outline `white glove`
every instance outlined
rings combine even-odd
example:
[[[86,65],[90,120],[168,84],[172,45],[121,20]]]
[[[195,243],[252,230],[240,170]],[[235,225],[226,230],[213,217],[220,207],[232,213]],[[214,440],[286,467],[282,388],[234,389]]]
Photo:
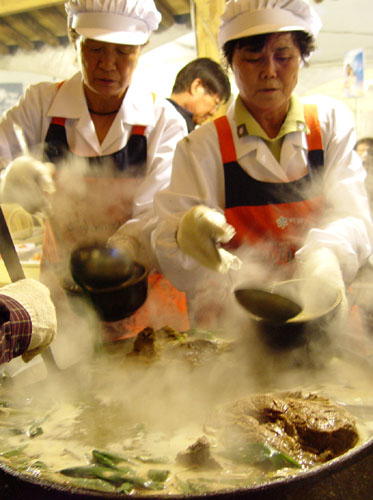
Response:
[[[300,292],[304,294],[303,301],[311,302],[310,307],[323,300],[323,295],[328,289],[340,291],[342,298],[340,308],[341,312],[347,313],[348,308],[345,285],[342,273],[338,259],[334,252],[330,248],[322,247],[301,256],[298,260],[298,277],[309,280],[309,284]]]
[[[48,201],[48,195],[55,193],[55,186],[52,178],[55,168],[52,163],[43,163],[28,156],[21,156],[11,162],[6,168],[2,174],[1,193],[1,199],[3,203],[17,203],[31,213],[42,211],[51,207]]]
[[[204,266],[218,272],[225,273],[231,268],[235,270],[239,269],[242,263],[239,258],[218,246],[219,243],[226,243],[230,241],[235,234],[235,229],[227,223],[224,215],[217,211],[202,205],[197,205],[187,211],[182,218],[180,222],[176,237],[179,248],[186,254],[192,257]]]
[[[57,328],[57,322],[55,308],[51,300],[49,289],[38,280],[30,279],[23,279],[1,288],[1,293],[10,297],[17,301],[26,309],[30,316],[32,324],[32,334],[30,343],[27,350],[22,356],[23,360],[27,362],[46,349],[52,341],[55,336]]]

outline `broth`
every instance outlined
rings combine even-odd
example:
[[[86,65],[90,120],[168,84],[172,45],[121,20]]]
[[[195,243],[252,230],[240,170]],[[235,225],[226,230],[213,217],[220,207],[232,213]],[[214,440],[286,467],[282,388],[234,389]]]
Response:
[[[225,402],[246,394],[243,390],[244,383],[234,392],[231,384],[225,392],[222,384],[223,378],[237,373],[237,360],[235,351],[225,350],[223,354],[217,355],[213,367],[208,363],[202,366],[186,367],[182,361],[159,360],[155,363],[132,361],[123,352],[114,354],[104,353],[88,366],[80,368],[69,377],[65,374],[62,380],[50,380],[33,390],[13,387],[1,389],[0,424],[0,461],[27,476],[34,477],[60,484],[101,491],[128,493],[139,495],[197,494],[248,487],[294,475],[304,470],[287,462],[277,469],[269,459],[240,464],[227,457],[213,430],[207,424],[212,410]],[[300,367],[290,369],[276,377],[276,386],[270,390],[298,390],[294,383],[295,376],[302,381],[301,392],[322,394],[332,401],[347,406],[356,421],[359,434],[358,446],[373,437],[373,400],[365,366],[342,357],[332,357],[325,366],[318,368],[316,373],[307,369],[299,377]],[[185,450],[203,436],[208,438],[212,458],[219,464],[218,468],[196,468],[183,465],[175,460],[179,453]],[[93,462],[97,467],[92,478],[85,468],[82,477],[72,477],[72,468],[92,466]],[[221,386],[220,395],[210,393],[212,384]],[[107,458],[112,465],[101,468]],[[68,469],[70,476],[59,472]],[[206,375],[213,372],[211,379]]]

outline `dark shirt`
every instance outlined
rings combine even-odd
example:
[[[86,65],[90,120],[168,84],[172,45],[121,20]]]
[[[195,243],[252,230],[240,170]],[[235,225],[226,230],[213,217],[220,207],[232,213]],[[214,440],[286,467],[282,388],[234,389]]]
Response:
[[[24,307],[15,300],[5,295],[0,294],[0,364],[10,361],[11,359],[24,353],[27,349],[30,343],[32,331],[32,325],[30,316]]]
[[[188,133],[190,133],[195,128],[195,124],[193,120],[193,115],[190,111],[176,103],[176,102],[169,98],[167,100],[172,103],[177,110],[183,117],[185,120],[187,125]]]

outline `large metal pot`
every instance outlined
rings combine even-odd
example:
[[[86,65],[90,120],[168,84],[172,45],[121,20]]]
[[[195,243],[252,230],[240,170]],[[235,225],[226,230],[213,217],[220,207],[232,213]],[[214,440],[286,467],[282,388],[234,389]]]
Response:
[[[372,496],[371,492],[373,472],[373,437],[364,444],[356,447],[342,456],[322,465],[288,478],[246,488],[195,495],[169,495],[165,496],[153,494],[145,496],[131,495],[132,498],[145,498],[156,500],[163,498],[174,500],[183,498],[198,499],[208,498],[220,500],[238,499],[257,500],[313,500],[317,499],[328,500],[371,500]],[[75,487],[69,487],[28,476],[2,463],[0,458],[0,499],[5,500],[63,500],[70,499],[74,500],[103,499],[123,499],[123,494],[90,491]],[[358,354],[354,352],[356,341],[354,337],[349,337],[344,348],[338,347],[336,353],[340,352],[355,364],[362,365],[366,369],[367,377],[371,378],[373,371],[372,361],[361,356],[361,348]]]

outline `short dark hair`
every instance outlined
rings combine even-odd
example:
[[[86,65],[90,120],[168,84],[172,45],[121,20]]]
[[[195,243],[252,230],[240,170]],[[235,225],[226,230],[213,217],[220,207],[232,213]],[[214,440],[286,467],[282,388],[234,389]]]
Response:
[[[236,47],[241,48],[246,47],[255,52],[260,52],[263,48],[267,40],[274,33],[268,33],[266,34],[262,34],[230,40],[225,43],[222,50],[225,58],[230,67],[232,64],[233,54]],[[313,36],[303,31],[290,31],[289,33],[291,34],[295,43],[298,47],[301,53],[302,61],[307,65],[307,59],[311,53],[311,52],[315,50],[315,40]]]
[[[171,92],[177,94],[188,90],[195,79],[199,78],[207,91],[213,94],[217,94],[222,101],[226,102],[229,100],[231,93],[231,88],[229,79],[226,73],[220,64],[209,58],[205,57],[201,57],[190,62],[186,65],[178,72]]]
[[[373,137],[362,137],[364,138],[360,138],[356,143],[354,149],[356,150],[358,146],[362,144],[365,144],[369,147],[367,148],[373,149]]]

